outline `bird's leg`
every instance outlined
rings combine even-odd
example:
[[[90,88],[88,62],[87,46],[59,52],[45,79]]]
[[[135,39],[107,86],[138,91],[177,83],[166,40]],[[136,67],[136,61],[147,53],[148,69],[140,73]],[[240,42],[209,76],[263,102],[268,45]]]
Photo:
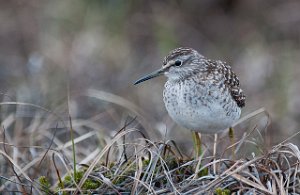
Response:
[[[235,151],[234,142],[235,144],[234,129],[231,127],[229,127],[228,137],[229,135],[229,137],[232,150],[232,158],[234,161],[235,157]]]
[[[199,157],[202,153],[201,146],[201,137],[200,133],[193,131],[192,132],[193,141],[194,147],[194,153],[195,159]]]
[[[213,150],[214,162],[216,160],[216,156],[217,154],[216,153],[217,149],[217,145],[218,135],[216,132],[214,135],[214,139]],[[213,163],[213,173],[216,174],[216,163]]]
[[[203,155],[201,147],[201,134],[197,132],[192,131],[193,142],[194,146],[194,156],[195,160],[199,158],[200,158],[201,155]],[[198,160],[197,166],[195,168],[195,172],[194,179],[196,179],[196,178],[208,175],[208,168],[207,168],[202,169],[202,163],[200,162],[203,160]],[[199,173],[199,169],[201,169],[203,170],[200,171]]]

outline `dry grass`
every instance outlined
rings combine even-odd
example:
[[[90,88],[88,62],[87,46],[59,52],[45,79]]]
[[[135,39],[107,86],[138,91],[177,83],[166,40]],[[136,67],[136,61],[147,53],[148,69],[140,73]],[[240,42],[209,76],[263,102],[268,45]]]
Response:
[[[300,156],[299,148],[287,140],[269,149],[261,147],[262,143],[257,143],[254,135],[257,131],[256,127],[245,132],[234,145],[223,143],[226,138],[221,136],[211,147],[206,147],[199,159],[192,159],[187,152],[181,151],[175,142],[169,140],[154,142],[146,136],[142,127],[148,128],[146,120],[141,117],[141,111],[133,104],[122,98],[111,94],[90,90],[86,96],[116,104],[129,114],[120,123],[120,128],[114,131],[114,135],[97,122],[99,118],[109,115],[118,121],[111,107],[107,107],[106,111],[86,119],[72,118],[72,125],[74,132],[74,141],[76,149],[76,164],[77,170],[75,177],[72,155],[72,143],[69,137],[69,122],[68,117],[60,117],[59,111],[51,112],[39,106],[17,102],[2,103],[1,107],[22,106],[36,108],[39,112],[35,117],[27,118],[21,118],[7,108],[8,115],[2,119],[0,159],[0,191],[12,194],[18,192],[25,194],[63,194],[90,193],[113,194],[259,194],[300,194],[300,172],[299,168]],[[244,153],[247,147],[250,155]],[[252,120],[247,117],[243,120]]]

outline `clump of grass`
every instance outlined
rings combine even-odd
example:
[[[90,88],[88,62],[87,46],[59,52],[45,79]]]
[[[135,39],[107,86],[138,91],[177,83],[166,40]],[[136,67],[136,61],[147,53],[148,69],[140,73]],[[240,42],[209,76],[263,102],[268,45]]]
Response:
[[[104,192],[111,193],[130,193],[134,192],[140,194],[148,193],[153,194],[162,194],[179,192],[185,194],[204,194],[208,193],[220,195],[226,195],[234,192],[239,193],[277,194],[300,193],[299,169],[300,155],[298,147],[290,143],[283,143],[274,147],[266,154],[248,159],[240,159],[236,160],[215,158],[207,156],[197,160],[193,159],[183,159],[177,155],[175,155],[174,148],[171,144],[161,143],[153,143],[149,140],[145,140],[148,144],[139,149],[134,155],[128,156],[128,160],[120,159],[115,162],[106,165],[104,162],[99,161],[88,174],[88,178],[84,179],[84,174],[88,172],[79,171],[78,176],[73,179],[71,175],[66,176],[64,180],[65,187],[73,187],[75,192],[76,190],[72,180],[79,184],[77,190],[87,194],[87,191],[94,193]],[[80,180],[84,180],[83,185],[80,186]],[[202,167],[197,167],[200,163],[201,160]]]
[[[15,140],[5,129],[1,133],[2,138],[0,153],[4,158],[0,160],[1,182],[0,191],[5,192],[14,192],[18,191],[24,194],[74,194],[83,193],[130,194],[211,194],[224,195],[233,193],[248,194],[300,194],[300,152],[297,146],[286,141],[274,146],[268,150],[263,150],[259,148],[257,153],[253,152],[252,156],[238,155],[243,145],[256,147],[259,145],[253,139],[247,140],[251,132],[239,139],[236,138],[235,151],[231,145],[225,146],[215,142],[213,153],[208,146],[197,159],[192,158],[180,149],[174,141],[169,140],[154,142],[141,130],[140,123],[136,123],[136,118],[130,118],[123,123],[113,136],[103,133],[101,125],[97,126],[95,122],[101,115],[85,120],[73,119],[74,140],[69,140],[69,133],[68,118],[60,118],[64,122],[57,124],[57,118],[51,113],[42,119],[34,118],[29,123],[20,122],[18,118],[12,115],[2,121],[6,129],[10,129],[15,134],[25,133],[22,140]],[[117,99],[113,97],[107,98],[125,106],[134,113],[136,108],[121,99]],[[71,164],[73,156],[72,141],[76,146],[76,162]],[[119,112],[108,111],[108,115]],[[232,151],[236,153],[230,155],[227,151]],[[77,171],[74,171],[74,163]],[[28,138],[28,143],[24,138]]]

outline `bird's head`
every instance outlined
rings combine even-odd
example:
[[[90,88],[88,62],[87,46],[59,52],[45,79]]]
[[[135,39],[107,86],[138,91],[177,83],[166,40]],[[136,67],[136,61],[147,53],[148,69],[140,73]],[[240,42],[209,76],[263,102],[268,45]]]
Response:
[[[194,73],[198,69],[202,67],[199,67],[199,61],[204,58],[203,56],[199,54],[196,50],[189,48],[185,47],[181,47],[171,51],[164,59],[163,64],[161,68],[147,75],[146,75],[139,79],[134,83],[135,85],[145,81],[156,77],[164,74],[164,75],[168,77],[169,80],[174,80],[174,81],[178,80],[183,79]]]

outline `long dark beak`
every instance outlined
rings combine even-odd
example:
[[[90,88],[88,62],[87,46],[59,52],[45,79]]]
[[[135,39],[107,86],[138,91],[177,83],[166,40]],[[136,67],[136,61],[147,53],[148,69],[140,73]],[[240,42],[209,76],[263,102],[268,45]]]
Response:
[[[136,81],[135,81],[134,85],[136,85],[147,80],[154,78],[163,74],[165,70],[164,66],[163,68],[160,69],[153,72],[149,74],[144,76]]]

